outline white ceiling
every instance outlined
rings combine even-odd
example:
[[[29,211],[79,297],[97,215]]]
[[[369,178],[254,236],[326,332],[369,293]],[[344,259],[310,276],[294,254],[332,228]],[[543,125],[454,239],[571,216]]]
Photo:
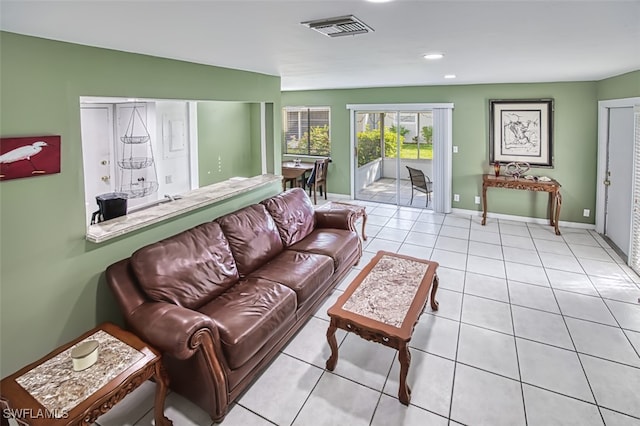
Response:
[[[598,80],[640,69],[640,0],[562,1],[533,0],[465,1],[398,0],[380,4],[359,0],[287,0],[113,1],[0,0],[0,29],[7,31],[82,44],[282,76],[282,90],[391,86]],[[376,30],[369,34],[336,38],[330,38],[305,27],[299,22],[352,14]],[[444,52],[445,58],[438,61],[426,61],[421,55],[432,51]],[[444,80],[445,73],[458,75],[455,80]]]

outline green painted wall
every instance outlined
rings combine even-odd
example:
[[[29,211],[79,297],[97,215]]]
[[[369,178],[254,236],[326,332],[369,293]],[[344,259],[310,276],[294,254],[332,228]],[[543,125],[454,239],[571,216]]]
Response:
[[[639,70],[602,80],[597,83],[597,100],[606,100],[627,98],[640,96],[640,70]]]
[[[570,83],[506,84],[377,88],[335,90],[282,92],[282,106],[306,105],[310,106],[329,105],[331,109],[332,164],[329,173],[328,187],[330,192],[348,194],[349,190],[349,116],[346,104],[387,103],[429,103],[454,102],[453,121],[453,144],[459,147],[459,153],[453,155],[453,193],[460,193],[460,202],[451,203],[454,208],[480,210],[480,206],[474,204],[474,197],[481,194],[481,174],[489,172],[488,125],[488,104],[490,99],[524,99],[551,98],[555,99],[554,154],[554,169],[533,169],[534,174],[551,176],[562,184],[563,204],[561,215],[563,221],[594,223],[594,217],[582,218],[582,209],[589,208],[593,213],[595,205],[596,155],[597,149],[597,84],[593,82],[574,82]],[[546,217],[547,198],[543,195],[522,191],[492,189],[489,198],[489,211],[498,213],[531,217]]]
[[[5,376],[105,320],[120,322],[120,315],[103,278],[106,266],[129,255],[138,248],[279,192],[279,183],[210,208],[205,208],[103,244],[85,242],[85,218],[79,100],[79,96],[115,96],[191,100],[215,100],[274,103],[277,113],[271,130],[280,138],[280,81],[277,77],[82,46],[0,32],[0,135],[5,136],[62,135],[62,170],[60,174],[0,182],[0,376]],[[271,166],[280,160],[272,156],[268,159]]]
[[[261,169],[255,167],[254,162],[251,156],[254,152],[252,139],[255,135],[257,124],[258,137],[258,149],[257,156],[260,160],[259,143],[259,105],[257,123],[252,117],[252,113],[254,104],[233,102],[198,102],[198,146],[199,168],[199,185],[203,186],[222,181],[234,176],[250,177],[261,173]]]

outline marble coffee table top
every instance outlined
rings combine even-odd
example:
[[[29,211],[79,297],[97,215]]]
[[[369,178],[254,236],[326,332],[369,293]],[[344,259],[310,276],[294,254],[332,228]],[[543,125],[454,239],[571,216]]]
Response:
[[[395,327],[400,328],[414,299],[423,278],[429,267],[427,263],[414,261],[398,257],[384,255],[381,258],[354,292],[344,304],[342,309],[380,322]]]

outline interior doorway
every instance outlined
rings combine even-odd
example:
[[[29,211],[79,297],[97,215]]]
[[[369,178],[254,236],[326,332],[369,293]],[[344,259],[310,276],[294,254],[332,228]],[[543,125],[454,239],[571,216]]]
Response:
[[[633,134],[633,107],[628,107],[608,108],[609,118],[609,125],[607,143],[607,163],[605,187],[605,217],[603,234],[615,245],[626,261],[629,253],[631,232],[631,220],[633,189],[631,176],[633,175],[633,157],[634,153]]]
[[[634,192],[639,191],[634,182],[640,177],[640,171],[634,163],[638,163],[635,159],[640,153],[634,141],[637,136],[634,127],[634,105],[640,105],[640,98],[629,98],[599,102],[598,168],[597,179],[596,216],[596,231],[603,235],[625,261],[630,264],[631,247],[640,244],[640,232],[634,231],[633,220],[633,212],[638,209],[634,202]]]

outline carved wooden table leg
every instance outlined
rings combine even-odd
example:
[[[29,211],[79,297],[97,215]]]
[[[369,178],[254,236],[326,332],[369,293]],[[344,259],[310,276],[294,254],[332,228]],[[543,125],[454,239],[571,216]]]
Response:
[[[482,226],[486,225],[487,207],[487,187],[483,184],[482,194],[483,212],[483,218],[481,224]]]
[[[399,388],[398,397],[401,403],[408,406],[411,398],[411,390],[407,383],[406,379],[409,368],[410,362],[411,357],[406,342],[401,342],[399,349],[400,375],[400,381]]]
[[[431,307],[433,311],[437,311],[439,308],[439,304],[436,300],[435,298],[436,294],[439,284],[439,280],[437,275],[434,275],[434,279],[433,279],[430,298],[431,300]]]
[[[333,371],[337,363],[338,357],[338,348],[337,341],[335,337],[335,333],[337,328],[334,319],[331,319],[330,325],[327,331],[327,338],[329,345],[331,349],[331,354],[329,359],[327,360],[326,365],[327,370]]]
[[[168,388],[168,377],[160,360],[155,365],[156,388],[154,406],[154,414],[156,426],[169,426],[173,425],[172,421],[164,416],[164,408],[165,400]]]
[[[550,226],[554,226],[554,217],[555,197],[555,192],[549,192],[548,211]]]
[[[555,234],[557,235],[561,235],[559,228],[559,221],[560,213],[562,202],[562,197],[559,191],[557,191],[556,193],[555,191],[554,204],[554,212]]]
[[[367,238],[365,232],[365,227],[367,219],[367,215],[366,211],[363,211],[362,232],[362,236],[363,240],[367,240]]]

